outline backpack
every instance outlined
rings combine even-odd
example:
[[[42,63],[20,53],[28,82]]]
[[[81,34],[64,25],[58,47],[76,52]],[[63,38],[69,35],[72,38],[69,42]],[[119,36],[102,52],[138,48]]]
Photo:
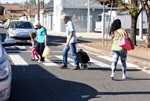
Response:
[[[87,53],[81,49],[79,49],[77,53],[78,55],[78,57],[79,63],[84,63],[82,64],[87,63],[91,60],[90,59]]]

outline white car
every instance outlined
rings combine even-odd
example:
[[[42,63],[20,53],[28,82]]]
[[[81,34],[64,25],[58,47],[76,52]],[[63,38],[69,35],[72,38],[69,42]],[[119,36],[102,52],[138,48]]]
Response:
[[[8,101],[10,96],[11,88],[12,74],[10,62],[8,58],[7,54],[4,48],[3,47],[1,40],[1,37],[0,40],[0,101]]]
[[[17,40],[30,40],[30,36],[29,36],[31,32],[36,32],[36,31],[33,25],[30,21],[15,20],[11,20],[13,21],[10,21],[9,26],[5,29],[7,29],[6,34],[7,34],[7,38],[13,38]]]
[[[3,23],[0,22],[0,28],[4,28]]]

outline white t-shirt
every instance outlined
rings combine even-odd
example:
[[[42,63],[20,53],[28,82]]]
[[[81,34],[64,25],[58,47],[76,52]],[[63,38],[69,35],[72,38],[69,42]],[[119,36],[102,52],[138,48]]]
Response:
[[[71,23],[73,22],[69,20],[66,25],[66,29],[67,37],[67,42],[68,42],[70,35],[71,32],[73,32],[73,36],[70,41],[70,43],[76,43],[77,41],[75,28],[73,23]]]

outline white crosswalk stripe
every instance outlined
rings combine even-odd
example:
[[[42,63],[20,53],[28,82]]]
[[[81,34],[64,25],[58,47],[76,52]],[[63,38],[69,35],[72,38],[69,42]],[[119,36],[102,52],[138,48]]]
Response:
[[[14,64],[15,65],[23,65],[25,66],[30,65],[19,55],[14,54],[16,55],[14,55],[10,54],[9,56]],[[90,58],[90,63],[97,65],[101,67],[104,67],[109,68],[107,67],[111,68],[111,64],[108,64],[94,59]],[[49,59],[45,59],[45,62],[41,64],[43,64],[45,66],[58,66],[58,65]],[[112,58],[107,56],[96,56],[98,57],[108,61],[112,62]],[[74,62],[73,59],[69,58],[68,59],[68,64],[70,64],[74,66]],[[130,63],[127,63],[127,66],[130,67],[139,67],[135,65]],[[54,55],[55,57],[61,59],[62,61],[62,56],[60,55]],[[121,61],[120,61],[117,63],[121,65]]]
[[[9,56],[14,64],[15,65],[29,66],[27,65],[29,64],[25,61],[24,60],[20,55],[9,55]]]
[[[112,62],[113,60],[114,59],[108,56],[96,56],[98,57],[106,60]],[[135,68],[139,67],[135,65],[127,62],[127,67],[137,67]],[[120,64],[122,64],[120,60],[119,59],[118,64],[122,65]]]
[[[109,65],[104,63],[90,58],[90,63],[92,63],[101,67],[112,67]],[[72,65],[74,65],[74,63],[73,59],[68,58],[68,63]],[[62,59],[62,56],[57,56],[59,55],[55,56],[60,59]]]
[[[48,59],[46,57],[45,59],[45,63],[44,61],[43,65],[48,66],[59,66],[55,63],[54,63]]]
[[[90,62],[101,67],[112,67],[109,65],[104,63],[90,58]]]
[[[73,59],[68,58],[68,63],[74,66],[74,62]],[[62,56],[58,55],[56,55],[54,56],[62,60]]]

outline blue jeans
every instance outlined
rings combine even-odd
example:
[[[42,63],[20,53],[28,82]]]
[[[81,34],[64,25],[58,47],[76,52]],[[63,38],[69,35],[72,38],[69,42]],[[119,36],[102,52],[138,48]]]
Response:
[[[76,44],[74,43],[70,43],[69,45],[64,47],[62,54],[63,54],[62,63],[63,65],[67,66],[68,50],[69,51],[71,49],[72,56],[74,57],[74,66],[79,67],[78,54],[77,56],[76,48]]]
[[[117,64],[119,57],[121,58],[122,68],[122,70],[125,74],[126,72],[126,65],[127,51],[125,50],[121,51],[112,51],[113,62],[112,63],[112,71],[116,72],[115,71],[117,66]]]

